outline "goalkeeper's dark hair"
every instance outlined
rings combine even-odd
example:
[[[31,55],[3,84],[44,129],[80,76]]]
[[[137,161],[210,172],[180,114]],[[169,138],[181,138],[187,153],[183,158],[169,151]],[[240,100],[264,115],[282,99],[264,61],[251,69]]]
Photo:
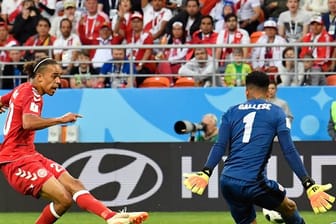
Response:
[[[267,91],[270,81],[268,76],[266,73],[259,71],[254,71],[250,73],[246,76],[246,87],[255,87],[262,90]]]
[[[58,64],[55,60],[49,57],[45,57],[40,59],[36,61],[34,61],[28,62],[24,64],[24,68],[23,69],[24,73],[28,74],[28,77],[32,79],[33,78],[35,78],[36,74],[36,73],[41,72],[49,65],[53,65]]]

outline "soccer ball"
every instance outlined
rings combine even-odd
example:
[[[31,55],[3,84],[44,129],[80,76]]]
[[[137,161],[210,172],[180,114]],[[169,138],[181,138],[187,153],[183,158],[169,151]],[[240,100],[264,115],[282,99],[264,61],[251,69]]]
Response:
[[[262,211],[264,216],[269,222],[274,223],[284,223],[284,220],[282,218],[280,213],[276,211],[272,210],[270,210],[263,208]]]

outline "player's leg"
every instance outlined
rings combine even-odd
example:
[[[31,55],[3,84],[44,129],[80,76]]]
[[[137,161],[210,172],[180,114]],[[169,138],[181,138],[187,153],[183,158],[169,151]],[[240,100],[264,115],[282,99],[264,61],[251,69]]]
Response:
[[[285,189],[278,183],[272,180],[265,180],[267,181],[259,182],[258,187],[255,191],[255,195],[258,195],[254,199],[254,203],[260,207],[272,210],[278,211],[281,215],[284,220],[286,224],[303,224],[305,223],[303,219],[300,215],[297,209],[295,202],[287,198]]]
[[[71,206],[72,202],[70,193],[66,191],[62,184],[59,183],[53,175],[53,173],[49,172],[44,166],[40,159],[39,155],[34,156],[26,157],[16,161],[2,165],[1,170],[11,186],[17,191],[25,195],[30,195],[36,198],[43,197],[54,202],[45,207],[41,215],[37,221],[37,223],[42,223],[47,224],[55,222],[67,209]]]
[[[80,208],[90,212],[99,216],[105,220],[110,224],[117,223],[132,223],[137,224],[141,223],[148,218],[148,213],[146,212],[121,213],[117,213],[113,211],[108,208],[101,202],[94,197],[90,192],[86,190],[82,183],[77,179],[73,178],[68,172],[64,172],[60,175],[58,180],[62,183],[67,190],[69,192],[73,195],[73,199]]]
[[[278,208],[274,209],[278,211],[279,211],[285,222],[285,223],[294,224],[305,224],[304,220],[300,215],[299,213],[295,202],[287,197],[285,197],[283,201]]]
[[[222,194],[226,201],[229,206],[231,214],[236,224],[256,224],[256,213],[253,205],[246,194],[249,191],[246,191],[247,187],[246,182],[233,178],[227,177],[222,175],[220,180],[221,184],[221,188]]]
[[[59,182],[66,190],[70,194],[77,205],[82,209],[90,212],[99,216],[105,220],[110,224],[129,224],[127,223],[137,224],[142,223],[148,216],[147,212],[127,213],[117,213],[113,211],[106,207],[103,203],[98,200],[88,191],[85,188],[81,181],[73,177],[59,164],[44,157],[40,159],[43,161],[44,166],[48,168],[49,172],[53,173]]]
[[[73,199],[80,208],[95,214],[101,217],[106,220],[110,218],[116,214],[116,212],[114,212],[109,209],[99,201],[95,198],[92,196],[90,192],[86,190],[82,183],[77,179],[73,178],[68,172],[63,172],[58,178],[59,181],[72,196]]]
[[[70,208],[72,204],[72,200],[71,195],[64,187],[56,178],[52,176],[44,183],[40,191],[39,195],[42,197],[52,201],[52,203],[51,203],[45,207],[36,222],[36,224],[46,224],[53,223],[59,218]]]

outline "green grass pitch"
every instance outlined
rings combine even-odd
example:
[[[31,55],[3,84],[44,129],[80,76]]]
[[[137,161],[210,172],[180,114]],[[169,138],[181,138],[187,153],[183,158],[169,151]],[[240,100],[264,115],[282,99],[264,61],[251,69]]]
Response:
[[[230,215],[228,212],[149,212],[150,216],[148,220],[143,223],[145,224],[234,224]],[[102,224],[106,223],[99,218],[94,215],[83,212],[78,213],[67,213],[59,220],[58,220],[57,224]],[[31,224],[35,221],[39,214],[37,213],[0,213],[0,224]],[[336,221],[336,211],[331,211],[324,214],[316,215],[312,212],[301,212],[302,216],[305,218],[306,224],[329,224]],[[271,224],[261,215],[263,214],[259,213],[257,219],[258,224]]]

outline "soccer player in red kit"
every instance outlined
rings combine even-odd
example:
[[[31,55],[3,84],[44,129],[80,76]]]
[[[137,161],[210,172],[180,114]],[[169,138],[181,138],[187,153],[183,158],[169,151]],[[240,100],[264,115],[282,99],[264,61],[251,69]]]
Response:
[[[73,177],[59,164],[45,157],[35,150],[34,142],[35,130],[47,128],[54,125],[75,122],[81,115],[69,112],[60,117],[52,118],[42,118],[41,113],[43,105],[43,100],[42,95],[46,94],[52,96],[56,91],[60,84],[60,77],[62,73],[62,68],[58,65],[56,61],[50,58],[43,58],[36,62],[27,62],[24,66],[24,72],[29,75],[29,81],[19,86],[0,98],[0,113],[8,108],[8,113],[4,129],[4,141],[1,147],[0,154],[0,168],[10,185],[17,191],[26,195],[31,195],[36,198],[42,197],[51,201],[43,210],[35,224],[46,224],[53,223],[70,208],[72,204],[72,199],[81,208],[97,215],[104,219],[109,224],[138,224],[143,222],[149,215],[145,212],[136,212],[130,213],[124,212],[118,213],[111,210],[99,201],[87,191],[81,182]]]

